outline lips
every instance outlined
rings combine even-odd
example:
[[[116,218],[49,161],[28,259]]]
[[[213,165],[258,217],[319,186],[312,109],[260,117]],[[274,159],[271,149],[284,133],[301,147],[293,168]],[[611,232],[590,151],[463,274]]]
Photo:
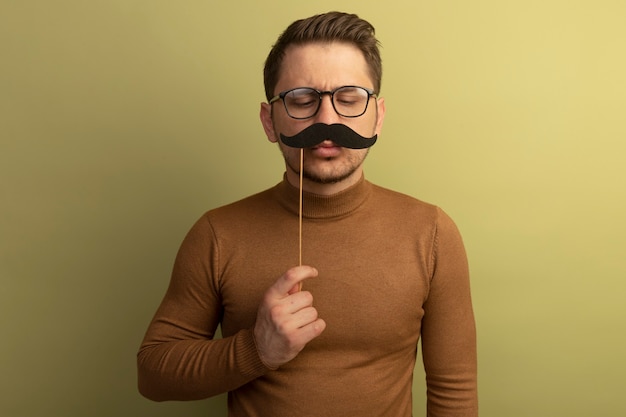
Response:
[[[335,144],[329,139],[325,139],[323,142],[318,145],[313,147],[313,149],[322,148],[330,148],[337,147],[339,146]]]
[[[311,148],[311,151],[314,155],[327,158],[337,156],[341,151],[341,147],[337,145],[331,141],[327,140],[318,145]]]

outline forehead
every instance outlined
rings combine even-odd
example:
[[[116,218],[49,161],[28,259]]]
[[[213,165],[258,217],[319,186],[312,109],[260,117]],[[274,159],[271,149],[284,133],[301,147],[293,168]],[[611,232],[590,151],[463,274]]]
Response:
[[[373,84],[364,55],[354,44],[340,42],[310,43],[300,45],[291,45],[286,50],[282,63],[276,90],[278,92],[297,87],[312,87],[322,90],[329,90],[345,85],[354,85],[373,88]]]

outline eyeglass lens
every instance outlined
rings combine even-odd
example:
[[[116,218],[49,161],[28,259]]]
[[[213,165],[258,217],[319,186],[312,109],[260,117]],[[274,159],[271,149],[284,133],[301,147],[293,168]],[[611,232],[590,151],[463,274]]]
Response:
[[[340,88],[332,92],[325,92],[321,93],[314,89],[310,88],[297,88],[286,93],[283,98],[288,113],[291,117],[298,118],[306,118],[314,116],[317,112],[321,104],[321,99],[323,94],[330,94],[332,99],[332,103],[335,110],[339,115],[347,117],[357,117],[361,115],[366,111],[369,100],[369,92],[363,88],[349,86]]]

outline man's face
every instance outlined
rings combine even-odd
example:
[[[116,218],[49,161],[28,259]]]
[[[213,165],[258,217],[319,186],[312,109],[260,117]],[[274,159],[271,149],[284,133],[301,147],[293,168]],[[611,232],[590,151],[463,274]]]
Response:
[[[364,56],[358,48],[348,43],[312,43],[304,45],[291,46],[287,49],[282,65],[280,76],[274,94],[298,87],[311,87],[321,91],[330,91],[342,86],[352,85],[373,89],[373,85]],[[288,178],[292,184],[299,174],[300,166],[300,149],[288,147],[279,141],[279,134],[290,136],[315,123],[339,123],[347,125],[362,136],[369,137],[380,133],[384,115],[384,100],[371,98],[366,113],[356,118],[348,118],[338,115],[332,106],[330,96],[324,95],[318,112],[315,116],[304,120],[297,120],[289,117],[281,100],[275,102],[271,105],[263,103],[261,109],[261,119],[269,141],[278,142],[285,160]],[[305,188],[320,191],[320,185],[326,190],[338,191],[355,183],[362,176],[362,164],[367,154],[368,149],[352,149],[335,146],[329,139],[319,145],[304,150],[304,177],[306,181]]]

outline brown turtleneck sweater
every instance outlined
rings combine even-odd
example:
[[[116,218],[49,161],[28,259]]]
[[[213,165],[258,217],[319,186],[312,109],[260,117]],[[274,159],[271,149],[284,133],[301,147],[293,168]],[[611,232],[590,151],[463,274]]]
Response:
[[[305,289],[312,293],[315,307],[328,326],[322,335],[310,342],[295,359],[273,371],[262,364],[255,347],[252,330],[262,295],[284,272],[298,263],[298,190],[285,181],[268,190],[229,205],[209,211],[197,221],[184,240],[176,258],[170,286],[148,330],[138,354],[139,388],[142,394],[154,400],[194,400],[229,391],[229,416],[305,417],[412,416],[411,384],[418,340],[421,335],[427,383],[428,417],[477,417],[476,344],[466,256],[461,238],[451,219],[437,207],[375,185],[363,179],[358,184],[333,196],[303,195],[303,263],[318,268],[319,277],[305,282]],[[213,339],[217,325],[221,324],[223,338]]]

